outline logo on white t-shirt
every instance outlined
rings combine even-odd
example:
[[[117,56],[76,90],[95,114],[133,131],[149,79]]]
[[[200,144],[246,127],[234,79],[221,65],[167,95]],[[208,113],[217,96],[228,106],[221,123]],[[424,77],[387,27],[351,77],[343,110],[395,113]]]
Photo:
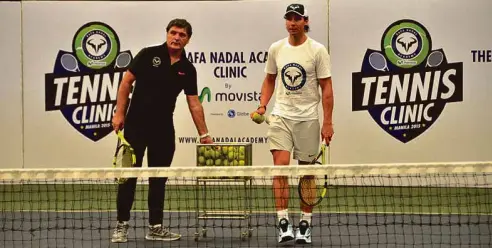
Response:
[[[300,89],[305,85],[306,81],[306,72],[304,68],[300,65],[296,63],[288,63],[282,68],[281,77],[284,87],[288,90],[292,91],[296,91]]]

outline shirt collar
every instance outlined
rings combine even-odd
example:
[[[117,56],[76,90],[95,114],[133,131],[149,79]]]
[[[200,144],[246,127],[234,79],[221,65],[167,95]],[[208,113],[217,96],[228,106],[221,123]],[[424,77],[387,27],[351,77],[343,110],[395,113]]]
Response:
[[[168,45],[167,47],[167,42],[164,42],[162,45],[162,49],[165,51],[163,51],[166,56],[169,57],[170,57],[169,54]],[[186,52],[184,48],[183,49],[183,50],[181,54],[181,58],[186,58]]]

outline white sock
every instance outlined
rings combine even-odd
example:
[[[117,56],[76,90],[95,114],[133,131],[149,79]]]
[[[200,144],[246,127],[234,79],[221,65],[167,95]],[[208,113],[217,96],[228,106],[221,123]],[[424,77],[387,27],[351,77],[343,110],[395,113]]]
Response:
[[[288,215],[288,209],[284,209],[284,210],[277,211],[277,216],[279,221],[283,218],[287,219],[288,220],[289,220]]]
[[[301,212],[301,216],[300,218],[301,222],[303,220],[307,221],[309,225],[311,225],[312,213]]]

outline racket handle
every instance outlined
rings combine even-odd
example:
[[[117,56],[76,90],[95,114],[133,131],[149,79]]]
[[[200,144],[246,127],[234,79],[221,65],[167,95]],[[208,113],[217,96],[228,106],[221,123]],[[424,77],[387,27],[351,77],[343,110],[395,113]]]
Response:
[[[124,137],[123,132],[120,130],[118,130],[117,133],[117,135],[121,141],[123,143],[128,146],[130,146],[130,145],[126,140]]]
[[[322,152],[322,164],[326,164],[326,144],[323,143],[321,146]]]

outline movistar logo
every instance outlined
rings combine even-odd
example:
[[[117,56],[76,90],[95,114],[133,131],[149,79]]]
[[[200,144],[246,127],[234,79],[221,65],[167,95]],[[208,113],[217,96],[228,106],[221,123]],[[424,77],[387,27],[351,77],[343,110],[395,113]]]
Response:
[[[253,92],[215,92],[214,95],[214,101],[219,102],[225,102],[246,101],[253,101],[258,102],[260,99],[260,93],[255,91]],[[211,103],[212,97],[212,93],[209,87],[204,87],[201,91],[199,98],[199,99],[202,104],[206,97],[207,101]]]
[[[210,102],[211,100],[211,93],[210,88],[206,87],[204,88],[203,88],[199,96],[199,99],[201,103],[202,103],[205,97],[207,97],[207,101]]]

